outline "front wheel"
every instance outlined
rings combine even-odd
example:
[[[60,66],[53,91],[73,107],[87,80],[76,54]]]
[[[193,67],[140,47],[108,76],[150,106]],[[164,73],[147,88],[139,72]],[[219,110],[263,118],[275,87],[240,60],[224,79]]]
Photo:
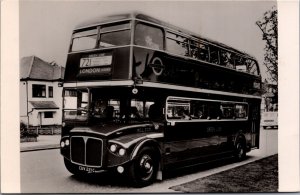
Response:
[[[138,187],[141,187],[149,185],[154,181],[158,168],[158,160],[153,149],[149,147],[144,147],[138,152],[137,157],[132,163],[129,170],[129,175],[132,180],[133,180],[133,184]]]

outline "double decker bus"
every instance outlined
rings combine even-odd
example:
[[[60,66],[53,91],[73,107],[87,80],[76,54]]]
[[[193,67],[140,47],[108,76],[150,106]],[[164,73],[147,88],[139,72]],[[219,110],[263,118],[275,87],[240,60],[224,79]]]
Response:
[[[146,15],[138,13],[132,13],[112,16],[87,22],[78,26],[73,32],[68,53],[63,90],[63,124],[60,148],[66,168],[75,175],[85,175],[98,173],[106,171],[113,171],[130,177],[134,185],[141,186],[149,185],[157,179],[162,179],[165,171],[202,164],[212,161],[235,157],[238,160],[242,160],[251,149],[259,147],[260,108],[261,98],[261,78],[259,68],[256,60],[247,54],[225,45],[205,38]]]

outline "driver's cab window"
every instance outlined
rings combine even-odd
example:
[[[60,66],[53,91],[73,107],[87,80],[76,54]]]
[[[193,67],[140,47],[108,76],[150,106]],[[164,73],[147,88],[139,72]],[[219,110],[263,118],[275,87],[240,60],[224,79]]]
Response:
[[[92,111],[92,116],[95,118],[110,120],[117,118],[119,113],[120,113],[120,101],[115,99],[95,99],[92,103],[91,109]]]

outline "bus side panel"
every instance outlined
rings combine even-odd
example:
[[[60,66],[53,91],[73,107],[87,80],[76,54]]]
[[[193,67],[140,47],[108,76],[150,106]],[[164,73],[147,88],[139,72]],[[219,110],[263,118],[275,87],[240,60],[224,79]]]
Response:
[[[208,122],[210,121],[196,122],[178,122],[173,126],[167,126],[165,130],[165,143],[164,148],[165,154],[164,163],[170,168],[179,166],[183,166],[191,164],[197,164],[210,161],[229,157],[233,155],[234,149],[234,141],[239,132],[246,136],[250,131],[250,125],[249,121],[243,121],[233,120],[231,121],[216,121]]]
[[[174,166],[174,168],[197,162],[209,161],[212,157],[217,152],[219,145],[219,137],[212,129],[213,124],[194,122],[178,122],[173,126],[167,126],[165,130],[165,142],[164,147],[165,155],[164,162],[169,168]]]

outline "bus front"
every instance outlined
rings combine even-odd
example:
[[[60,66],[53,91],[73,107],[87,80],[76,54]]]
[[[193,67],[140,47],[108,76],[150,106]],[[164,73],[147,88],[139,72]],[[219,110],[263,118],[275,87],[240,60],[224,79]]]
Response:
[[[77,175],[98,173],[105,171],[112,170],[122,173],[127,173],[138,182],[135,182],[142,185],[150,183],[156,176],[157,166],[151,158],[159,153],[158,151],[152,151],[144,156],[138,151],[142,144],[150,140],[163,138],[162,129],[154,122],[159,120],[154,118],[162,117],[163,111],[163,107],[155,94],[136,93],[132,76],[131,57],[132,43],[132,21],[128,19],[77,29],[73,32],[67,61],[63,94],[63,118],[62,137],[60,142],[61,150],[66,168],[72,173]],[[138,158],[141,162],[134,165],[131,163]]]

